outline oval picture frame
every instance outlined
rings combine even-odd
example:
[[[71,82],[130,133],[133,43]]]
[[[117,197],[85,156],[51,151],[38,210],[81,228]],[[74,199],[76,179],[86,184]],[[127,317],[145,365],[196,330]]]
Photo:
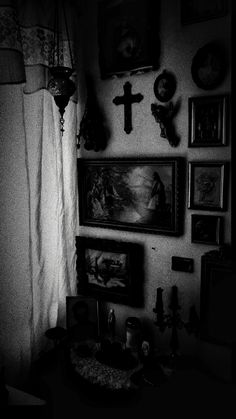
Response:
[[[217,43],[212,42],[208,43],[199,49],[195,55],[192,61],[191,72],[194,83],[200,88],[206,90],[210,90],[215,88],[219,86],[222,82],[225,76],[226,72],[226,66],[225,57],[221,48]]]
[[[154,83],[154,92],[157,99],[161,102],[168,102],[173,96],[175,92],[176,88],[176,80],[173,74],[167,71],[168,70],[163,70],[163,71],[156,79]]]

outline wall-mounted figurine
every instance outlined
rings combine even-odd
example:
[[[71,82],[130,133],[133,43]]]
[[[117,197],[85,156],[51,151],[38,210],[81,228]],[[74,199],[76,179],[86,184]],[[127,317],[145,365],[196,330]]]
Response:
[[[123,87],[124,91],[124,95],[122,96],[117,96],[113,99],[113,103],[116,105],[120,105],[120,104],[124,105],[124,131],[128,134],[132,131],[133,127],[132,126],[132,107],[131,107],[133,103],[138,103],[143,99],[143,95],[139,93],[137,94],[132,95],[131,91],[132,87],[131,83],[130,82],[126,82]]]
[[[168,70],[163,70],[163,71],[156,79],[154,83],[154,91],[155,95],[160,102],[166,102],[170,100],[173,96],[175,92],[176,88],[176,80],[173,74],[169,72],[166,71]]]
[[[160,126],[161,132],[160,136],[167,139],[172,147],[176,147],[179,143],[180,140],[178,136],[175,132],[175,130],[172,121],[173,118],[176,114],[179,109],[180,105],[180,101],[176,101],[175,107],[172,102],[169,102],[166,106],[155,103],[151,103],[151,111],[156,121]]]

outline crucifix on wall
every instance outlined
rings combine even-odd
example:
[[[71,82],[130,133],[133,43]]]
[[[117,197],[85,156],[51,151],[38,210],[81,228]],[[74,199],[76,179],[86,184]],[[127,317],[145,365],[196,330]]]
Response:
[[[123,87],[124,91],[124,95],[122,96],[117,96],[113,99],[113,103],[116,105],[124,105],[124,131],[128,134],[132,131],[133,127],[132,126],[132,104],[134,103],[138,103],[143,99],[143,95],[139,93],[137,94],[132,95],[131,91],[132,87],[131,83],[130,82],[126,82]]]

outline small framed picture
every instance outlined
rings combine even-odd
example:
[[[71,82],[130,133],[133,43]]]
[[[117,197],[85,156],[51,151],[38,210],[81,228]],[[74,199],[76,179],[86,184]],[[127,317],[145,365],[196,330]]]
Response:
[[[221,162],[217,161],[191,161],[188,165],[188,208],[195,209],[217,211],[226,211],[226,190],[228,170],[228,162],[224,161]]]
[[[94,298],[81,295],[75,296],[66,296],[66,320],[67,332],[70,339],[74,341],[84,341],[92,339],[95,340],[99,337],[99,322],[98,301]]]
[[[227,145],[227,113],[228,99],[227,95],[220,95],[216,96],[210,96],[190,97],[188,101],[189,111],[189,140],[188,147],[202,147],[223,146]]]
[[[181,24],[185,25],[221,17],[226,15],[228,10],[228,4],[227,0],[216,1],[208,0],[181,0]]]
[[[164,70],[156,79],[154,83],[154,92],[157,99],[161,102],[166,102],[170,100],[174,94],[176,89],[176,80],[173,74]]]
[[[223,225],[223,217],[219,216],[210,215],[192,214],[191,219],[191,239],[192,243],[199,243],[211,245],[218,245],[222,243]]]
[[[107,301],[134,306],[141,306],[143,302],[142,288],[143,284],[143,247],[138,243],[125,242],[107,239],[93,238],[78,236],[76,238],[77,260],[77,275],[78,293],[84,295],[88,295],[101,301]]]

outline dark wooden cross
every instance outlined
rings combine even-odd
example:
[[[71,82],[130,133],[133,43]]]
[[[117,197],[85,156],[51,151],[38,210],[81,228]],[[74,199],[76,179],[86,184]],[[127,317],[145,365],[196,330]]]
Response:
[[[113,99],[113,103],[116,105],[124,104],[124,131],[128,134],[132,131],[133,127],[132,126],[132,109],[131,105],[134,103],[138,103],[143,99],[143,95],[139,93],[137,94],[132,95],[131,92],[132,86],[130,82],[126,82],[123,87],[124,89],[124,95],[122,96],[117,96]]]

